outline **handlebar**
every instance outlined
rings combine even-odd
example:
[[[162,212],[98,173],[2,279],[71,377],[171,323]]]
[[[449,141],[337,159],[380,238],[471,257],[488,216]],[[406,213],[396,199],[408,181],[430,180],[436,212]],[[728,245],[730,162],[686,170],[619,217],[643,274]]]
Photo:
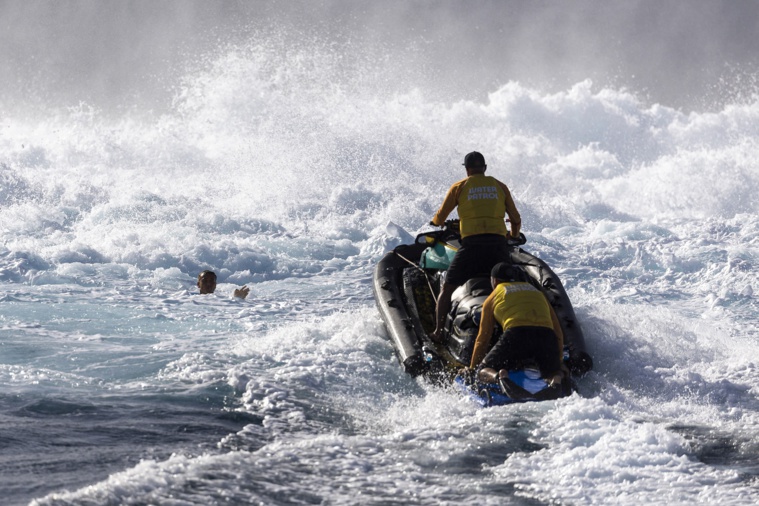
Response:
[[[519,246],[524,245],[527,241],[527,240],[524,234],[520,232],[519,236],[516,238],[509,237],[507,238],[507,242],[509,246]]]
[[[442,231],[451,232],[460,235],[460,219],[451,219],[445,221],[442,227]],[[517,238],[507,237],[507,241],[508,245],[514,247],[524,245],[527,241],[526,237],[521,231]]]

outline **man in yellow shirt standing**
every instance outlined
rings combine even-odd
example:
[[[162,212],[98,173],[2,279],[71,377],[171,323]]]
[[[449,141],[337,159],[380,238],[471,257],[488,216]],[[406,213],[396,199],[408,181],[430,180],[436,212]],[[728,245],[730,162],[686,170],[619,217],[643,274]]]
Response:
[[[442,226],[450,213],[457,207],[460,221],[461,245],[449,267],[438,298],[436,309],[436,327],[431,339],[439,342],[447,313],[450,309],[451,297],[455,289],[473,277],[482,275],[487,276],[494,265],[509,258],[507,237],[518,238],[521,226],[521,219],[508,188],[505,184],[494,178],[484,174],[487,168],[484,157],[481,153],[475,151],[466,155],[464,162],[467,178],[457,182],[449,189],[440,208],[431,221],[434,226]],[[509,218],[511,227],[510,233],[504,221],[506,214]]]

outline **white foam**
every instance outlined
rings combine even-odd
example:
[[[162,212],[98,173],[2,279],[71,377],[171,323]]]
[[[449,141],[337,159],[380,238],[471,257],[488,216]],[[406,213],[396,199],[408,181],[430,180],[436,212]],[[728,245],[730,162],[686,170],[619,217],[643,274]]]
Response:
[[[372,68],[345,68],[336,52],[322,46],[291,50],[253,41],[226,50],[186,77],[172,112],[112,119],[86,105],[39,120],[4,117],[0,151],[0,278],[3,282],[1,325],[30,364],[3,366],[1,382],[18,389],[56,389],[83,396],[77,382],[129,393],[159,388],[228,390],[230,407],[262,419],[220,442],[217,454],[178,455],[162,462],[147,461],[90,487],[41,499],[40,504],[62,501],[183,503],[197,500],[196,483],[220,502],[273,501],[293,488],[302,501],[346,502],[363,497],[418,500],[418,491],[433,502],[488,502],[516,482],[519,494],[536,501],[589,503],[696,502],[746,503],[757,494],[728,454],[704,459],[717,431],[753,466],[758,452],[751,439],[758,429],[756,312],[757,242],[756,100],[707,114],[647,104],[628,91],[585,82],[548,94],[513,81],[493,90],[484,102],[473,98],[443,104],[414,89],[387,91]],[[417,382],[401,372],[374,306],[369,279],[377,259],[430,220],[450,184],[463,177],[462,156],[473,148],[484,153],[491,174],[509,184],[523,217],[527,246],[559,272],[583,326],[596,369],[578,383],[582,394],[559,402],[481,410],[454,392]],[[207,267],[219,273],[218,295],[193,296],[196,274]],[[29,336],[61,354],[42,364],[27,343]],[[247,282],[253,291],[246,301],[229,298],[232,288]]]

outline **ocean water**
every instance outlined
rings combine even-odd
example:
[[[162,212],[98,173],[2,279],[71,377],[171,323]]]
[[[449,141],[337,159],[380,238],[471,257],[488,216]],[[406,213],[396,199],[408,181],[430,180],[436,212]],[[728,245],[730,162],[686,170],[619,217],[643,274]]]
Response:
[[[738,99],[710,112],[692,112],[642,99],[631,90],[585,80],[551,93],[513,81],[494,84],[486,95],[444,101],[418,87],[389,84],[372,61],[345,61],[333,45],[255,39],[223,46],[175,80],[173,104],[164,111],[128,110],[116,115],[93,106],[49,104],[44,115],[4,114],[0,119],[0,484],[4,504],[60,505],[323,504],[754,504],[759,502],[759,303],[758,98]],[[563,280],[581,322],[596,368],[578,382],[579,393],[558,401],[483,409],[452,391],[403,374],[373,302],[371,277],[375,262],[429,221],[450,184],[463,177],[462,156],[475,148],[487,157],[488,173],[509,184],[522,215],[528,250],[546,260]],[[204,268],[218,272],[219,286],[214,295],[197,295],[194,278]],[[246,283],[252,290],[246,301],[231,297],[233,289]]]

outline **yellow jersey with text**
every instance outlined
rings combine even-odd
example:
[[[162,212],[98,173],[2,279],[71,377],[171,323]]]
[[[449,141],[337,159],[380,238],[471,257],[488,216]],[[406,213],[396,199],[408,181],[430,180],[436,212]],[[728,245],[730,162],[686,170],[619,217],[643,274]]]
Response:
[[[476,339],[469,367],[476,368],[490,349],[496,321],[505,329],[523,326],[532,326],[552,328],[557,337],[558,343],[557,352],[563,361],[564,336],[557,315],[542,292],[527,282],[506,282],[498,285],[483,303],[479,330]]]
[[[536,326],[554,328],[549,305],[543,293],[528,282],[506,282],[498,285],[494,291],[493,306],[494,317],[504,330],[514,327],[525,326]]]
[[[494,178],[483,174],[474,174],[452,185],[447,194],[442,205],[433,218],[432,223],[441,227],[450,213],[457,207],[460,221],[460,232],[462,238],[482,234],[494,234],[508,236],[509,232],[503,219],[508,214],[511,225],[511,236],[515,237],[519,235],[521,224],[521,219],[509,190],[506,185]]]

